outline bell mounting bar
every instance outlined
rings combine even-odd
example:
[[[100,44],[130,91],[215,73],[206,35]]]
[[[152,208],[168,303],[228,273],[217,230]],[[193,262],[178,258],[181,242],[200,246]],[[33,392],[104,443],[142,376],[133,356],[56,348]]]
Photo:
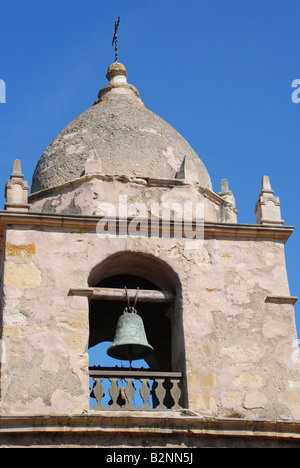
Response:
[[[89,298],[89,300],[124,301],[136,299],[136,289],[127,289],[128,297],[127,297],[125,289],[111,288],[89,288],[76,289],[74,288],[70,289],[70,294],[78,296],[85,296]],[[163,303],[161,302],[169,303],[175,301],[175,294],[168,291],[156,290],[148,290],[138,289],[138,298],[139,302],[152,302]]]

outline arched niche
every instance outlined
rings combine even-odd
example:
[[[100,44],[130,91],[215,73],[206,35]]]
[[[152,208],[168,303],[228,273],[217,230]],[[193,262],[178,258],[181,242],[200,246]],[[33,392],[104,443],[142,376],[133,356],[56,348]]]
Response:
[[[95,266],[90,273],[88,283],[90,287],[99,288],[123,288],[134,289],[159,291],[161,290],[173,293],[174,298],[173,302],[138,302],[136,309],[143,320],[148,340],[154,349],[154,353],[145,359],[150,369],[162,371],[183,371],[185,361],[181,302],[181,290],[179,277],[173,269],[167,263],[152,255],[136,252],[126,251],[113,254]],[[113,341],[117,322],[127,304],[121,301],[91,300],[89,304],[89,323],[90,327],[89,342],[89,348],[104,341]]]
[[[168,290],[174,292],[180,287],[180,282],[178,276],[168,264],[157,257],[144,253],[129,251],[124,251],[113,254],[95,266],[90,273],[88,280],[89,286],[95,286],[101,281],[109,277],[123,274],[136,276],[142,278],[151,282],[159,288],[163,290]]]

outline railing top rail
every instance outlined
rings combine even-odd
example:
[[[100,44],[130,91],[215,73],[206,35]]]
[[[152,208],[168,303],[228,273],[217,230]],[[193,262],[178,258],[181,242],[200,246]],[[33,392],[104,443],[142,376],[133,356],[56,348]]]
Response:
[[[89,368],[89,373],[90,377],[118,377],[123,378],[121,377],[148,378],[182,378],[182,372],[166,372],[150,371],[146,369],[134,370],[122,370],[121,368],[117,370],[104,370]]]

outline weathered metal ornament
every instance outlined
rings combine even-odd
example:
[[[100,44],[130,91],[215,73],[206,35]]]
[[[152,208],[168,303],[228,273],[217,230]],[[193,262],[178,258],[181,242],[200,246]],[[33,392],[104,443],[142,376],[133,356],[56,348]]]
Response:
[[[109,356],[120,360],[128,360],[130,361],[144,358],[154,351],[153,347],[148,343],[142,318],[137,313],[136,309],[133,307],[126,307],[124,310],[118,321],[113,344],[108,348],[107,353]]]

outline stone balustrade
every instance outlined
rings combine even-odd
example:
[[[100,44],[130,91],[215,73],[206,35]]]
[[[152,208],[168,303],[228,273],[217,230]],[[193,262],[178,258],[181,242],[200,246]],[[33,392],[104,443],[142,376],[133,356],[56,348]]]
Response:
[[[92,409],[96,410],[154,410],[159,411],[180,409],[182,377],[182,373],[178,372],[159,372],[141,369],[130,370],[126,369],[110,370],[103,370],[97,367],[92,367],[89,371],[90,376],[93,380],[93,387],[91,391],[91,397],[95,398],[97,403]]]

